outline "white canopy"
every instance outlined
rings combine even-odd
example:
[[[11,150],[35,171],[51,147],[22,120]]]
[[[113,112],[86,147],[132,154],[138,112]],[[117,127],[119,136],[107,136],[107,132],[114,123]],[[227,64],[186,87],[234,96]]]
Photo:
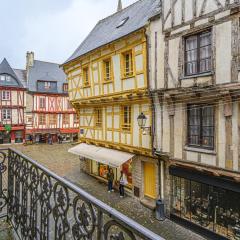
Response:
[[[83,143],[80,144],[68,150],[68,152],[87,158],[112,167],[116,168],[120,166],[129,160],[134,157],[134,154],[130,154],[125,152],[120,151],[96,146]]]

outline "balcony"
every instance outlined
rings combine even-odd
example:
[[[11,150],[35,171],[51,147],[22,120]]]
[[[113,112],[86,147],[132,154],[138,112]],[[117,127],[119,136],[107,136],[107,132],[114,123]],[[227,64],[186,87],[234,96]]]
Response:
[[[153,240],[162,238],[92,196],[68,181],[60,177],[21,153],[11,148],[6,149],[0,149],[0,217],[6,221],[1,221],[0,229],[5,225],[5,233],[8,239],[36,239],[45,240],[49,239],[66,240],[71,239],[78,240],[82,239],[113,240],[136,240],[140,239]],[[9,228],[13,234],[13,238],[9,232]]]

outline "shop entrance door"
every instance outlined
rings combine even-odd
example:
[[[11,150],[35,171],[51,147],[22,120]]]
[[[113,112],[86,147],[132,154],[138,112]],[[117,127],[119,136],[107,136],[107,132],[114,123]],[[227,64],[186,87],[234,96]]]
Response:
[[[148,162],[144,163],[144,195],[151,198],[155,199],[156,197],[156,180],[155,165],[151,163],[146,163]]]

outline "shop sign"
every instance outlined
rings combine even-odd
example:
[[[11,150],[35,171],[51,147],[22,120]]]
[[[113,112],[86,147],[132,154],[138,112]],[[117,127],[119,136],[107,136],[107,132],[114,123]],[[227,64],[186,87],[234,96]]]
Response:
[[[4,128],[7,132],[10,132],[12,129],[11,125],[5,125]]]

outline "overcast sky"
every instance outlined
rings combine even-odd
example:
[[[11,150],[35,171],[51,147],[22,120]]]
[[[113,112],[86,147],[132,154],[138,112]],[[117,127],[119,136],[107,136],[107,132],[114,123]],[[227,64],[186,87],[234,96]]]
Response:
[[[0,62],[5,56],[13,68],[25,68],[25,57],[27,51],[34,51],[36,59],[41,60],[59,63],[63,63],[73,52],[84,39],[89,32],[99,20],[115,12],[117,7],[118,0],[6,0],[8,1],[1,0],[0,29],[1,29],[0,44]],[[124,7],[136,1],[137,0],[122,0]]]

